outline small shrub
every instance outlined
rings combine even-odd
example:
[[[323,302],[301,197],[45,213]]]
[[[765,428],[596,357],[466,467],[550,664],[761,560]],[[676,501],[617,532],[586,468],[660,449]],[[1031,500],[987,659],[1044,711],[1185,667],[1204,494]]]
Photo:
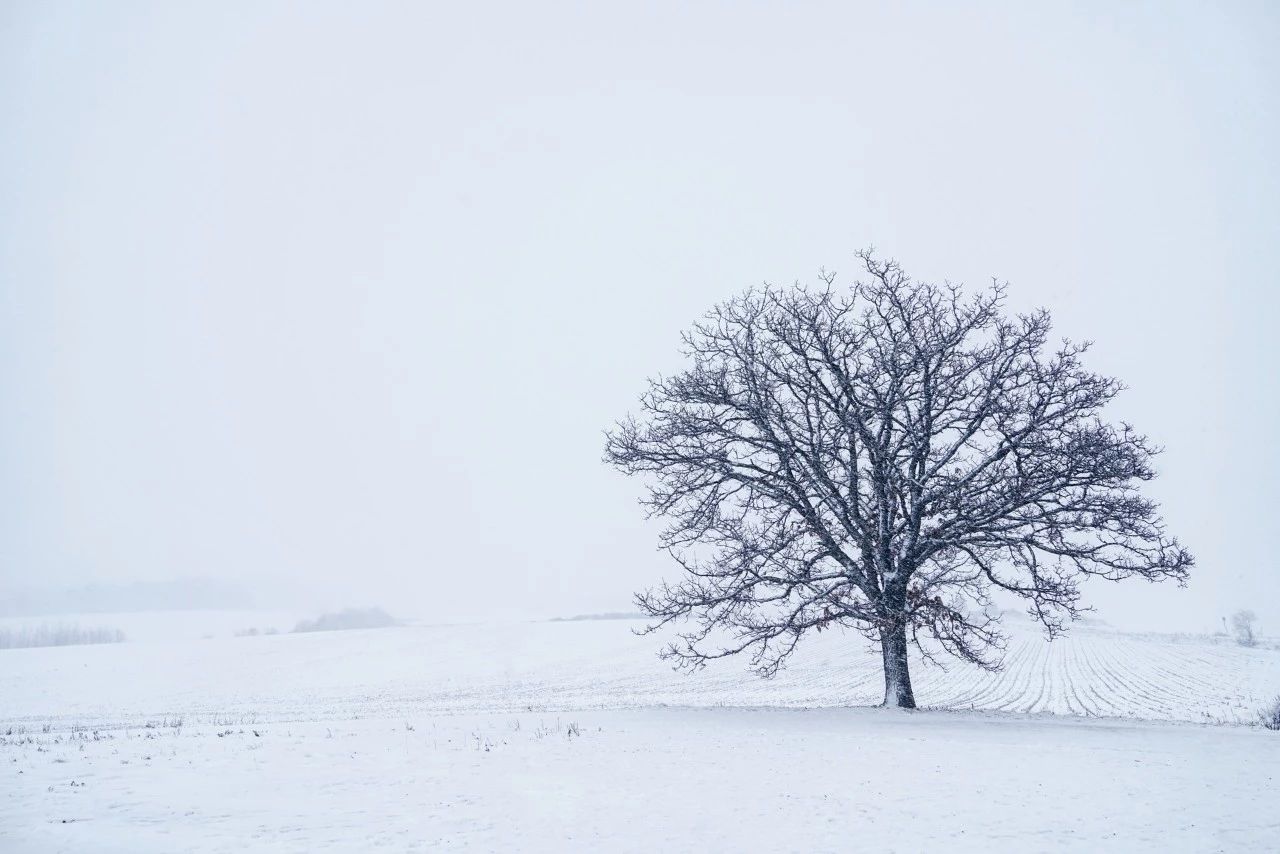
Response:
[[[1232,615],[1231,622],[1233,635],[1239,645],[1249,647],[1255,646],[1257,641],[1254,625],[1256,618],[1256,614],[1249,610],[1241,610]]]
[[[1274,700],[1259,713],[1259,715],[1262,725],[1266,728],[1272,730],[1280,731],[1280,696],[1277,696]]]
[[[314,620],[305,620],[298,623],[293,632],[311,632],[377,628],[397,625],[397,621],[381,609],[376,607],[364,609],[347,609],[340,612],[324,614]]]
[[[246,629],[234,632],[234,637],[256,637],[262,635],[273,635],[278,634],[278,630],[274,628],[260,629],[256,627],[251,627]]]

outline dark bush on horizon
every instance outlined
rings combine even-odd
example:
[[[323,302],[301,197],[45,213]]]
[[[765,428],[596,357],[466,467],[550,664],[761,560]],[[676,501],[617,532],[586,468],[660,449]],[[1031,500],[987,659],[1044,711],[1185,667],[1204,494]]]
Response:
[[[303,620],[296,625],[293,632],[333,631],[387,627],[397,625],[398,621],[381,609],[375,607],[364,609],[349,608],[339,612],[324,614],[314,620]]]

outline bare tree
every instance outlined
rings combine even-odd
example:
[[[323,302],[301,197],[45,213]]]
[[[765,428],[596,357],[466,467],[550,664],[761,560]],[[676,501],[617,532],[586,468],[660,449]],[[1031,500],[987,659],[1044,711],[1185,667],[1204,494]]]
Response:
[[[990,669],[998,667],[1002,638],[988,606],[996,588],[1021,597],[1052,638],[1079,612],[1079,583],[1085,577],[1183,580],[1194,558],[1165,532],[1155,505],[1137,493],[1137,485],[1154,477],[1150,459],[1159,450],[1125,423],[1115,427],[1099,418],[1122,385],[1084,370],[1079,361],[1088,344],[1049,345],[1050,317],[1044,310],[1007,319],[1002,285],[968,298],[959,287],[914,282],[897,265],[860,252],[867,278],[842,289],[824,272],[820,288],[759,288],[719,305],[683,337],[686,370],[651,382],[639,411],[607,434],[606,460],[627,473],[648,477],[648,510],[669,520],[660,541],[683,569],[683,579],[636,596],[654,631],[677,620],[685,627],[663,654],[689,667],[745,651],[760,674],[773,676],[809,630],[848,626],[882,645],[886,705],[915,707],[908,666],[909,641],[931,660],[940,650]]]
[[[1234,613],[1231,618],[1231,623],[1234,637],[1239,645],[1251,647],[1256,645],[1256,634],[1254,628],[1254,624],[1256,620],[1256,614],[1250,610],[1241,610]]]

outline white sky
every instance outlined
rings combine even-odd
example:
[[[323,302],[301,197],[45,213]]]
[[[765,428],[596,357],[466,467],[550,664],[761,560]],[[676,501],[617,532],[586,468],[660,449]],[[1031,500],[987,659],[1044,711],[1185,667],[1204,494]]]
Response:
[[[1130,385],[1115,411],[1168,447],[1152,492],[1200,564],[1189,589],[1090,588],[1104,617],[1139,626],[1205,628],[1244,605],[1280,631],[1280,560],[1272,543],[1278,505],[1276,290],[1280,256],[1280,13],[1272,3],[989,5],[975,11],[952,4],[526,4],[6,3],[0,18],[0,588],[205,576],[231,579],[265,595],[332,604],[378,602],[394,612],[431,617],[530,615],[628,609],[630,593],[672,571],[634,501],[641,488],[601,464],[602,430],[632,407],[646,376],[676,367],[677,332],[713,303],[761,280],[811,279],[820,266],[853,272],[852,251],[872,243],[922,278],[1009,279],[1014,308],[1051,307],[1063,335],[1097,340],[1090,366]]]

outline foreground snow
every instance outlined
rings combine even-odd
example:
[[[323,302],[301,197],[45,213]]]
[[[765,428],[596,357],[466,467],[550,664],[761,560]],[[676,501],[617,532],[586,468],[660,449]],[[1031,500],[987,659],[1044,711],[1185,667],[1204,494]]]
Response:
[[[917,695],[924,704],[965,710],[909,713],[842,707],[879,699],[877,659],[856,637],[822,634],[774,681],[759,681],[735,662],[688,677],[653,658],[654,640],[632,637],[629,622],[612,621],[404,628],[271,637],[194,639],[0,652],[0,852],[68,852],[438,850],[975,850],[1280,851],[1280,735],[1256,727],[1204,725],[1250,721],[1265,698],[1280,692],[1280,650],[1238,648],[1209,639],[1144,637],[1087,627],[1052,645],[1016,627],[1004,673],[917,668]]]
[[[563,715],[526,713],[311,722],[39,733],[9,738],[0,750],[8,786],[0,807],[0,849],[7,851],[314,851],[475,849],[540,851],[873,850],[1274,851],[1280,840],[1280,813],[1275,808],[1280,738],[1258,729],[986,715],[849,710],[648,709]]]

